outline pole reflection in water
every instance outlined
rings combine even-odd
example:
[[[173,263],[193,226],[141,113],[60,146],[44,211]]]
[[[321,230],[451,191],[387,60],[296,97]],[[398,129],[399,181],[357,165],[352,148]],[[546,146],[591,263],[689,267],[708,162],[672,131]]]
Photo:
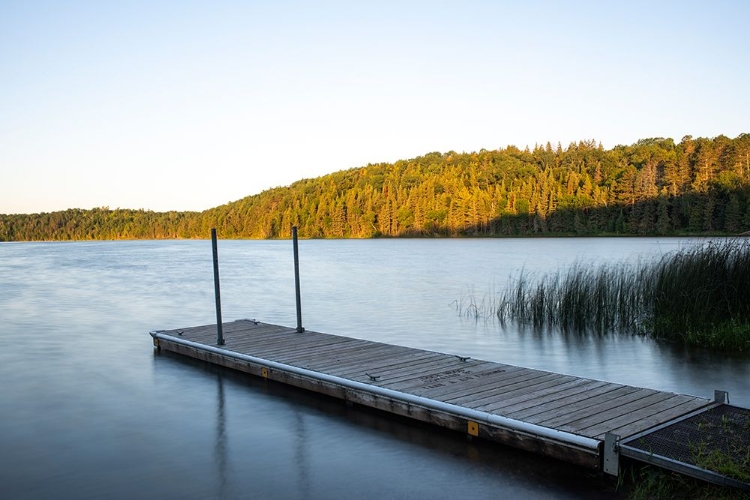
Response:
[[[219,494],[218,497],[222,499],[231,498],[231,490],[229,480],[227,457],[226,418],[224,384],[224,375],[223,371],[217,371],[218,390],[216,424],[216,441],[215,445],[214,458],[217,469],[218,490]]]
[[[298,473],[299,491],[303,493],[304,498],[308,498],[310,489],[309,467],[307,457],[308,453],[307,446],[307,440],[304,417],[296,406],[294,412],[296,429],[295,438],[295,461]]]
[[[243,379],[244,375],[228,372],[224,369],[215,367],[208,367],[209,370],[216,373],[217,387],[215,437],[213,460],[216,468],[216,479],[218,487],[218,498],[223,499],[235,498],[235,490],[232,480],[232,472],[229,463],[227,412],[227,406],[225,391],[225,377],[231,385],[231,380],[243,382],[251,387],[255,385],[258,381]],[[293,442],[294,469],[287,472],[296,472],[297,480],[297,492],[301,494],[303,498],[309,498],[309,493],[311,488],[309,458],[310,453],[305,421],[305,416],[299,406],[294,404],[292,414],[294,427]],[[267,382],[263,381],[263,393],[269,394]],[[187,361],[192,364],[200,364],[189,360]],[[247,398],[253,399],[252,392]],[[252,421],[246,425],[254,425]],[[252,449],[245,452],[253,453]],[[274,397],[273,390],[270,397]],[[253,467],[247,469],[252,472]]]

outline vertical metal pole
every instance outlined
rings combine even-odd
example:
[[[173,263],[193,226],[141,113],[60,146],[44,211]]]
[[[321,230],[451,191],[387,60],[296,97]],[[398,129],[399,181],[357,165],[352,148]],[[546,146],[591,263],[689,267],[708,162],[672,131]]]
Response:
[[[212,228],[211,231],[212,245],[214,278],[217,327],[217,345],[224,345],[225,341],[223,337],[223,329],[221,311],[220,293],[219,270],[218,261],[217,238],[216,228]]]
[[[301,310],[301,294],[300,289],[299,266],[298,241],[297,232],[297,226],[292,227],[293,246],[294,260],[295,282],[296,302],[297,324],[296,332],[301,333],[306,330],[302,327]]]

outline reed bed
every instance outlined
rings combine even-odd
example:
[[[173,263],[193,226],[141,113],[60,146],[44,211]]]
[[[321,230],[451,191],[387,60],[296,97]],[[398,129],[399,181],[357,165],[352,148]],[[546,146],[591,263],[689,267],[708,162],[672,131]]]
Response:
[[[566,271],[535,277],[522,272],[494,302],[497,317],[501,323],[512,322],[541,329],[556,328],[566,332],[628,332],[718,348],[750,350],[750,243],[746,240],[735,239],[718,242],[709,242],[668,254],[655,261],[640,261],[634,264],[618,263],[589,266],[579,261]]]

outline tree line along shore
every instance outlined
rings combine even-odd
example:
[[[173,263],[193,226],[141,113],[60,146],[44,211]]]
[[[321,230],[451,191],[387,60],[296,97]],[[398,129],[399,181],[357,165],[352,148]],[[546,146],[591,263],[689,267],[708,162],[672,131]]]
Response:
[[[333,238],[491,236],[738,234],[750,231],[750,133],[731,138],[721,135],[714,138],[683,137],[679,143],[669,138],[651,138],[606,150],[594,141],[582,141],[564,146],[548,144],[522,149],[512,146],[492,151],[431,153],[393,163],[370,164],[272,189],[201,212],[156,212],[145,210],[97,208],[30,214],[0,214],[0,241],[156,239],[179,238],[206,238],[213,226],[223,238],[290,238],[292,226],[297,226],[302,238]]]

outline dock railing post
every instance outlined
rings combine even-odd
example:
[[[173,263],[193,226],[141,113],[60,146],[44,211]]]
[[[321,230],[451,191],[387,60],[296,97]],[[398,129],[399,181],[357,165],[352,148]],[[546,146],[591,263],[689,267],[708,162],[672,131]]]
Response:
[[[297,325],[296,329],[297,333],[302,333],[306,330],[302,327],[301,306],[301,294],[300,289],[299,266],[298,240],[297,227],[293,225],[292,230],[293,248],[294,260],[295,282],[296,304]]]
[[[225,341],[223,335],[223,330],[221,310],[219,273],[217,242],[217,233],[215,228],[211,228],[211,233],[212,243],[213,263],[215,294],[216,313],[217,321],[217,345],[224,345]]]

